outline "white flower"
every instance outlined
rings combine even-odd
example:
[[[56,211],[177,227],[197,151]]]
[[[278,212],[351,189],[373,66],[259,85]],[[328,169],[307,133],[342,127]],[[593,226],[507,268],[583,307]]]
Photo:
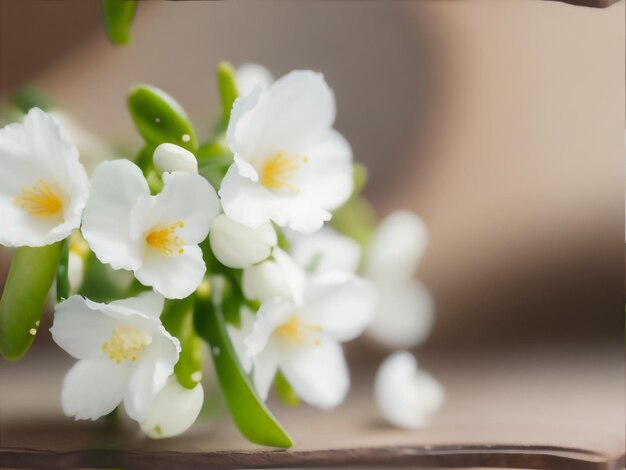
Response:
[[[204,398],[203,386],[199,383],[192,389],[187,389],[181,385],[173,374],[164,386],[156,396],[147,418],[140,423],[142,431],[151,438],[156,439],[172,437],[183,433],[195,422],[201,410]]]
[[[444,401],[444,391],[437,381],[430,375],[424,371],[418,369],[416,360],[410,353],[403,351],[395,353],[386,359],[380,367],[375,380],[375,396],[377,404],[381,413],[387,421],[396,426],[414,429],[422,428],[428,425],[432,417],[441,407]]]
[[[62,132],[54,118],[37,108],[32,108],[25,117],[23,123],[9,124],[0,130],[0,225],[0,244],[7,246],[41,246],[48,245],[68,237],[72,231],[80,226],[81,216],[88,196],[89,188],[87,173],[79,161],[78,151]]]
[[[314,273],[320,273],[332,271],[339,271],[354,274],[357,270],[360,261],[361,251],[359,244],[351,238],[342,235],[329,227],[324,227],[317,232],[310,234],[290,234],[289,238],[292,244],[290,253],[296,263],[307,272]]]
[[[263,66],[258,64],[250,63],[248,64],[243,64],[237,68],[235,75],[235,79],[239,94],[243,96],[247,95],[254,91],[257,86],[262,90],[267,89],[272,83],[274,79],[271,73]]]
[[[414,214],[408,211],[397,211],[388,216],[380,225],[374,235],[370,245],[365,265],[365,276],[374,282],[378,295],[377,312],[369,329],[371,335],[386,346],[393,348],[406,348],[415,346],[425,340],[431,330],[434,316],[434,303],[428,290],[420,283],[412,279],[427,243],[427,233],[423,222]]]
[[[202,281],[206,268],[199,244],[207,237],[211,220],[219,213],[219,202],[214,190],[206,180],[199,175],[183,172],[163,173],[164,188],[159,194],[151,197],[148,185],[139,168],[127,159],[101,163],[95,171],[91,179],[92,191],[84,213],[82,231],[84,237],[100,261],[111,265],[113,269],[131,270],[142,284],[152,287],[167,298],[184,298],[191,294]]]
[[[264,260],[270,255],[272,248],[277,245],[277,236],[270,222],[265,223],[255,229],[245,226],[234,221],[223,213],[214,219],[211,225],[209,237],[211,247],[214,254],[221,263],[231,268],[244,268]]]
[[[163,143],[156,148],[153,154],[153,160],[155,168],[159,173],[168,172],[180,171],[192,173],[198,173],[198,166],[196,157],[190,151],[172,143]]]
[[[373,291],[366,281],[345,273],[331,272],[307,279],[304,273],[278,248],[274,254],[280,267],[286,267],[284,273],[290,273],[289,282],[292,292],[291,298],[275,298],[265,301],[258,311],[252,333],[245,340],[247,355],[253,362],[253,381],[260,396],[265,399],[277,370],[282,372],[300,398],[308,404],[327,409],[342,403],[349,387],[349,374],[340,343],[354,339],[365,329],[371,318],[374,302]]]
[[[240,313],[240,325],[238,328],[230,324],[227,324],[227,328],[231,342],[237,357],[242,367],[246,373],[250,373],[253,366],[252,359],[246,355],[246,347],[244,342],[245,338],[251,334],[253,330],[255,320],[255,316],[248,308],[243,307]]]
[[[300,232],[312,232],[320,228],[324,221],[331,219],[331,211],[347,200],[352,190],[352,153],[349,145],[343,137],[331,127],[335,118],[335,105],[334,96],[321,75],[310,71],[295,71],[274,82],[265,92],[258,88],[252,94],[236,99],[227,131],[227,140],[235,159],[224,178],[219,192],[226,215],[239,223],[255,228],[270,220]]]
[[[50,331],[55,342],[78,361],[65,376],[61,398],[64,413],[77,419],[96,419],[111,412],[122,400],[129,416],[140,422],[146,418],[154,399],[172,373],[180,352],[180,342],[167,332],[159,319],[163,306],[163,297],[150,291],[137,297],[112,302],[108,304],[96,303],[79,296],[73,296],[56,306],[53,325]]]

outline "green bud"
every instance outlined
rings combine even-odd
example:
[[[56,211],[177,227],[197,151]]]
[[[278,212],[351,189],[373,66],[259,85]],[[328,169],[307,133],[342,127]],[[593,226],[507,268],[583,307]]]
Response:
[[[130,31],[137,5],[137,1],[123,0],[102,0],[102,8],[104,25],[108,36],[111,42],[116,45],[123,45],[129,43],[131,39]]]
[[[41,247],[20,247],[15,250],[8,275],[0,301],[0,353],[6,359],[11,361],[18,360],[27,352],[33,341],[37,331],[48,293],[55,277],[64,242],[59,242]]]
[[[164,143],[173,143],[193,152],[197,148],[197,144],[195,132],[183,108],[170,96],[158,88],[145,85],[140,85],[131,89],[128,99],[129,112],[138,131],[148,144],[155,146]]]
[[[232,65],[227,62],[222,62],[218,65],[217,72],[217,79],[218,89],[221,101],[222,111],[222,124],[224,129],[227,127],[234,101],[238,98],[239,94],[237,89],[235,77],[235,71]]]

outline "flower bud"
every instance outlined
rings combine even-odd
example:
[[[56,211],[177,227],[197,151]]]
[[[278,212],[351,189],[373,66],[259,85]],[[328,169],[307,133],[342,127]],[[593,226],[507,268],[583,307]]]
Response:
[[[275,261],[268,260],[262,263],[246,268],[243,273],[242,282],[243,291],[246,298],[264,301],[279,297],[285,299],[292,299],[292,291],[283,271]]]
[[[266,259],[270,254],[272,249],[277,243],[277,236],[270,222],[266,222],[256,229],[252,229],[236,222],[222,213],[212,222],[209,234],[210,245],[217,259],[226,266],[234,268],[245,268]]]
[[[193,153],[177,145],[169,143],[163,143],[156,148],[153,155],[153,160],[155,167],[159,173],[178,171],[182,171],[192,173],[198,173],[198,168],[197,161]]]
[[[148,416],[140,425],[143,432],[151,438],[156,439],[172,437],[183,433],[194,423],[200,412],[203,403],[204,395],[202,386],[199,382],[193,389],[188,389],[179,384],[176,377],[172,374],[162,390],[156,396]]]

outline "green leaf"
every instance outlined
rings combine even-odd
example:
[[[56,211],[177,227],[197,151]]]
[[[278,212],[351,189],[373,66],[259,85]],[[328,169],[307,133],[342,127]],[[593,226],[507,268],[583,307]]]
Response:
[[[250,441],[257,444],[283,448],[287,448],[293,446],[293,441],[271,413],[264,403],[256,394],[250,380],[240,365],[230,341],[222,314],[214,308],[210,298],[198,296],[194,313],[194,323],[197,333],[204,339],[209,342],[217,376],[226,399],[232,417],[239,431]]]
[[[244,303],[244,298],[238,284],[225,277],[224,278],[224,288],[222,294],[222,310],[225,321],[229,324],[239,328],[241,324],[241,309]]]
[[[122,297],[122,290],[116,279],[117,273],[108,265],[102,264],[97,258],[93,252],[89,252],[85,260],[84,274],[83,281],[78,293],[79,294],[86,297],[95,302],[108,302]]]
[[[366,166],[356,161],[353,165],[353,189],[352,196],[353,198],[359,195],[362,191],[367,181],[368,177],[368,171]]]
[[[222,125],[224,129],[227,127],[234,101],[238,98],[239,94],[237,88],[235,77],[235,71],[232,65],[227,62],[221,62],[217,68],[217,79],[218,89],[220,97],[222,109]]]
[[[197,146],[196,135],[187,115],[182,107],[170,96],[158,88],[146,85],[139,85],[132,88],[128,97],[129,112],[138,131],[148,144],[156,146],[162,143],[172,143],[185,148],[193,152]]]
[[[8,275],[0,301],[0,353],[6,359],[11,361],[19,359],[27,352],[34,339],[50,288],[55,277],[63,245],[63,241],[40,247],[20,247],[15,250]]]
[[[226,157],[216,157],[204,160],[199,160],[199,166],[198,170],[199,174],[209,181],[214,188],[219,189],[221,185],[221,182],[233,160],[231,156]]]
[[[161,317],[164,326],[170,334],[178,338],[181,344],[181,352],[178,361],[175,366],[174,371],[179,382],[182,386],[192,390],[200,380],[202,369],[202,342],[195,332],[193,325],[194,298],[191,296],[185,299],[168,301]]]
[[[300,400],[290,384],[281,372],[279,370],[275,377],[274,383],[275,389],[280,400],[285,404],[289,406],[295,407],[300,404]]]
[[[21,112],[25,114],[32,108],[37,107],[45,111],[46,111],[54,107],[54,102],[51,96],[38,87],[32,86],[24,86],[15,92],[11,98],[11,104]]]
[[[355,240],[365,249],[376,227],[376,217],[372,208],[364,198],[360,197],[354,197],[349,200],[334,213],[330,224],[339,232]]]
[[[291,244],[285,235],[282,229],[277,224],[273,223],[272,223],[274,229],[277,235],[277,243],[278,247],[288,252],[291,250]]]
[[[68,238],[62,242],[62,248],[59,261],[57,268],[56,281],[56,301],[58,302],[69,297],[70,292],[69,271],[68,265],[69,261],[69,251],[70,239]]]
[[[137,1],[123,0],[102,0],[102,8],[104,25],[108,36],[111,42],[116,45],[123,45],[129,43],[131,39],[130,31],[137,5]]]

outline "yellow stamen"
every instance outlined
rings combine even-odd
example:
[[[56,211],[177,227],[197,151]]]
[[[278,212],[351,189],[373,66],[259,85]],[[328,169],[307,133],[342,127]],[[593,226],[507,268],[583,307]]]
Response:
[[[266,188],[276,190],[285,189],[294,192],[298,192],[298,187],[292,183],[294,177],[297,170],[304,164],[308,162],[308,157],[304,156],[287,156],[284,151],[280,151],[265,159],[262,166],[260,181]]]
[[[302,321],[295,315],[292,315],[286,322],[276,329],[276,334],[282,339],[300,346],[305,346],[310,344],[319,345],[320,341],[317,336],[322,330],[319,325],[309,324]]]
[[[123,361],[128,360],[135,362],[138,358],[140,353],[145,346],[151,344],[152,340],[150,335],[136,328],[129,326],[121,326],[113,329],[111,337],[102,344],[102,351],[106,353],[111,360],[119,364]]]
[[[179,255],[183,253],[184,240],[176,235],[176,230],[184,227],[184,223],[182,221],[178,221],[168,226],[150,231],[146,237],[147,244],[156,249],[163,255],[168,256]]]
[[[50,187],[44,180],[39,179],[38,184],[30,188],[22,188],[22,193],[13,198],[13,203],[17,206],[23,209],[31,215],[37,217],[45,217],[53,215],[61,211],[63,207],[63,203],[61,199]]]

